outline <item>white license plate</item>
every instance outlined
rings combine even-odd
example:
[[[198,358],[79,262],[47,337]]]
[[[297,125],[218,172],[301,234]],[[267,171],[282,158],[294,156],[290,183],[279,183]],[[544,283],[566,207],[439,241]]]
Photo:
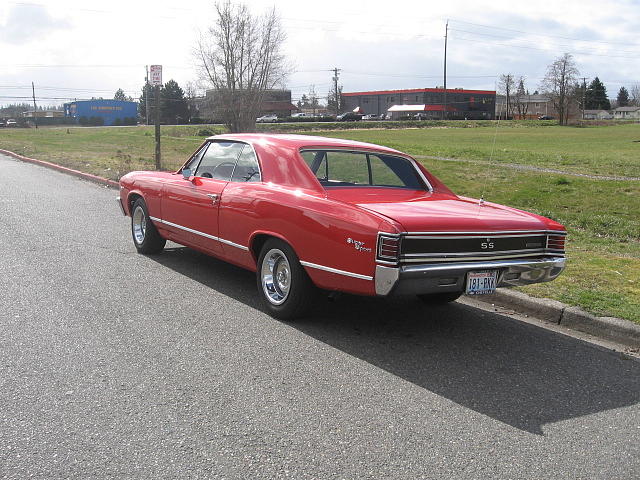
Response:
[[[466,293],[469,295],[477,295],[494,293],[496,288],[497,274],[497,270],[489,270],[487,271],[475,271],[469,272],[467,278]]]

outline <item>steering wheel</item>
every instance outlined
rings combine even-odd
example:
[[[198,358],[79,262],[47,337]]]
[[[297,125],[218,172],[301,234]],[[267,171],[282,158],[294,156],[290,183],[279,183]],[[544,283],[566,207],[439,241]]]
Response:
[[[235,162],[223,162],[215,166],[211,172],[212,176],[216,177],[217,178],[225,178],[219,174],[221,173],[216,174],[217,171],[222,168],[226,168],[231,167],[231,169],[226,177],[230,177],[234,167],[235,166]]]

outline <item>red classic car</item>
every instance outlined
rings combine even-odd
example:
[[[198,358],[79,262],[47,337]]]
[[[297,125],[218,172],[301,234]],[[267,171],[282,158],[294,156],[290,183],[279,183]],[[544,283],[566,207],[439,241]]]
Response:
[[[497,286],[514,286],[554,280],[564,268],[565,228],[553,220],[505,206],[457,196],[413,158],[394,149],[359,142],[310,136],[286,135],[237,134],[209,137],[177,172],[136,171],[123,176],[117,201],[125,215],[130,215],[133,243],[140,254],[161,253],[167,239],[257,272],[257,287],[271,316],[288,320],[302,315],[315,288],[366,295],[413,294],[428,303],[451,302],[464,293],[475,295],[493,292]]]

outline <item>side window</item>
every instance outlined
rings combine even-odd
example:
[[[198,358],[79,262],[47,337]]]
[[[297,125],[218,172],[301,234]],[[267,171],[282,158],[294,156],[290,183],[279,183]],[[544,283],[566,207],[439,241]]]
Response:
[[[357,153],[334,151],[326,153],[329,167],[329,175],[327,180],[331,182],[354,184],[370,184],[369,179],[369,174],[367,164],[367,156],[363,154]]]
[[[211,178],[225,180],[229,180],[233,173],[237,158],[245,144],[234,142],[212,142],[202,157],[202,159],[195,173],[195,177]]]
[[[261,182],[261,176],[258,161],[253,150],[249,145],[245,145],[243,150],[239,157],[231,180],[235,182]]]
[[[383,162],[381,158],[375,155],[369,155],[373,184],[385,186],[395,186],[402,187],[406,184]]]
[[[210,143],[206,143],[194,154],[190,160],[185,166],[184,168],[188,168],[192,170],[193,171],[197,166],[200,160],[206,151]]]

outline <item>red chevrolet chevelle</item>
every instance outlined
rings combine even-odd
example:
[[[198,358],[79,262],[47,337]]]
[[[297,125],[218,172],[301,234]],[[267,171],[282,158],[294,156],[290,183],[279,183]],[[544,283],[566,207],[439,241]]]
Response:
[[[491,293],[499,286],[515,286],[554,280],[564,268],[565,227],[552,220],[505,206],[457,196],[410,156],[390,148],[359,142],[308,136],[286,135],[237,134],[210,137],[177,172],[133,172],[122,177],[119,203],[124,214],[130,216],[134,245],[140,254],[160,253],[168,239],[257,272],[258,289],[270,313],[277,318],[292,319],[303,314],[314,288],[368,295],[413,294],[428,303],[450,302],[464,293],[473,295]]]

